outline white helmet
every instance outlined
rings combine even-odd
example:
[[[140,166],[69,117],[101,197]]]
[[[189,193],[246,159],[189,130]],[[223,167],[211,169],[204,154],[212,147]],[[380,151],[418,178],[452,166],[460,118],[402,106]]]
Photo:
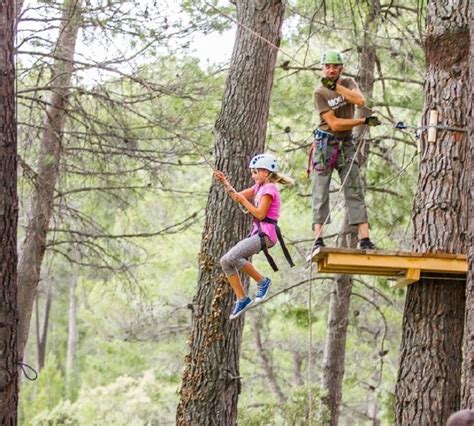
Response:
[[[254,169],[264,169],[268,170],[272,172],[278,172],[278,163],[276,157],[270,154],[261,154],[257,155],[250,161],[249,168]]]

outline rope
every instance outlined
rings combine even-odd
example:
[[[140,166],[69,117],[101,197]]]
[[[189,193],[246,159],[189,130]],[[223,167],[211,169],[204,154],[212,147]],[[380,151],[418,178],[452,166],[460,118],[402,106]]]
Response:
[[[308,302],[307,300],[308,308],[308,424],[311,426],[312,422],[313,413],[312,412],[312,374],[311,376],[312,368],[312,285],[313,275],[312,277],[313,265],[311,261],[310,266],[309,280],[308,293]]]
[[[187,141],[191,143],[199,155],[213,172],[217,170],[214,164],[210,160],[200,147],[192,138],[188,136],[183,134]],[[233,193],[237,193],[236,189],[232,185],[228,184],[223,186],[227,194]],[[150,86],[146,80],[141,80],[140,82],[149,92],[153,94],[154,90]],[[113,39],[109,38],[109,41],[114,45],[115,49],[119,52],[123,59],[127,59],[124,54],[117,46]],[[238,202],[238,207],[243,213],[248,214],[248,210],[242,205]],[[130,62],[129,64],[133,71],[138,75],[138,71],[136,67]]]
[[[306,66],[295,58],[295,57],[284,50],[281,47],[277,46],[253,30],[237,20],[231,16],[227,14],[215,6],[211,4],[206,0],[204,0],[204,3],[211,8],[221,15],[234,23],[267,44],[274,49],[280,52],[291,59],[296,63],[304,67]]]
[[[22,370],[24,375],[28,380],[33,381],[37,380],[38,376],[38,373],[34,368],[27,364],[22,362],[18,362],[18,364]],[[29,371],[33,372],[33,374],[31,377],[27,372],[27,370],[31,370]]]
[[[336,206],[339,197],[346,183],[353,165],[363,143],[359,142],[353,156],[348,170],[341,183],[341,185],[337,193],[332,205],[329,210],[329,212],[315,238],[311,247],[311,251],[309,257],[309,275],[308,298],[308,424],[311,425],[313,415],[312,408],[312,378],[311,374],[312,368],[312,293],[313,267],[312,256],[314,244],[321,234],[323,228],[327,223],[332,212]],[[361,141],[365,136],[369,127],[367,125],[358,139]]]
[[[313,244],[320,236],[323,228],[327,223],[330,217],[332,212],[336,206],[336,204],[343,189],[346,183],[356,158],[360,150],[362,144],[358,142],[357,147],[352,159],[348,170],[341,184],[341,186],[336,194],[336,197],[329,211],[329,212],[324,221],[321,228],[316,235],[315,240],[314,238]],[[358,139],[362,140],[367,132],[368,126],[366,126],[361,135]],[[310,256],[312,253],[312,247],[311,250]]]

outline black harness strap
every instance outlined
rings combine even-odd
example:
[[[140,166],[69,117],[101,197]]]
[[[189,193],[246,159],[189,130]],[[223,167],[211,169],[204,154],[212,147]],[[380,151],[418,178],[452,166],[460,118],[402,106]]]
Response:
[[[265,238],[266,234],[262,232],[259,232],[258,235],[260,239],[261,244],[261,248],[268,262],[272,268],[274,272],[278,271],[278,268],[274,260],[270,254],[266,245]]]
[[[274,260],[270,254],[266,245],[265,238],[266,234],[263,233],[261,227],[261,222],[271,223],[271,224],[275,225],[278,240],[280,244],[285,257],[291,267],[295,267],[294,263],[286,246],[278,224],[277,220],[266,217],[261,221],[255,219],[259,230],[258,234],[260,238],[262,250],[270,265],[275,272],[279,270]]]

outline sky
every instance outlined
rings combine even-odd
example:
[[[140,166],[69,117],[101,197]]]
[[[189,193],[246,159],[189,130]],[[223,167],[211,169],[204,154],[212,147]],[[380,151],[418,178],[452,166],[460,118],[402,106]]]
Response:
[[[121,61],[118,66],[121,73],[134,73],[142,64],[155,60],[146,53],[142,55],[136,56],[137,48],[132,45],[129,39],[119,35],[111,36],[110,31],[106,33],[102,32],[99,25],[94,26],[89,23],[88,29],[79,33],[75,56],[77,61],[84,63],[105,63],[114,58],[126,58],[133,57],[132,61]],[[23,11],[23,18],[20,22],[18,39],[19,47],[19,61],[27,68],[41,57],[40,52],[47,54],[51,52],[52,44],[57,38],[58,12],[54,17],[53,30],[44,30],[45,24],[36,18],[45,17],[47,9],[45,4],[32,0],[25,0]],[[211,33],[207,35],[200,33],[193,33],[189,46],[186,50],[178,49],[183,54],[198,57],[203,70],[214,64],[226,64],[230,59],[234,45],[235,25],[221,34]],[[138,7],[134,9],[132,5],[123,7],[122,11],[131,6],[130,13],[144,11],[146,7],[151,11],[148,30],[154,27],[158,36],[157,40],[154,44],[157,51],[157,58],[161,55],[166,56],[171,52],[166,48],[161,49],[158,38],[163,31],[163,19],[167,20],[169,33],[178,31],[173,27],[176,22],[182,23],[189,22],[189,17],[182,14],[174,1],[166,0],[141,0]],[[94,67],[83,67],[83,70],[76,70],[76,75],[80,77],[82,84],[91,85],[117,75]],[[181,43],[186,39],[178,37],[176,43]],[[28,43],[23,42],[30,39]]]
[[[235,28],[228,30],[221,34],[213,33],[201,37],[195,40],[191,46],[191,51],[195,51],[195,56],[199,58],[202,65],[210,63],[220,63],[227,62],[230,60],[234,44]]]

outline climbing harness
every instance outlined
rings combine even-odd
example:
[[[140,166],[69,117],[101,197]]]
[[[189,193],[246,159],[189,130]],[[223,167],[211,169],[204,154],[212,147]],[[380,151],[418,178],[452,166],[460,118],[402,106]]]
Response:
[[[337,166],[340,156],[344,162],[345,160],[344,155],[343,144],[346,143],[352,142],[352,136],[344,138],[339,138],[330,133],[317,129],[314,132],[314,141],[309,151],[308,158],[307,175],[309,176],[313,170],[320,173],[333,170]],[[328,146],[332,147],[331,154],[328,154]]]
[[[262,230],[261,226],[261,222],[269,223],[275,225],[276,234],[284,255],[291,268],[295,266],[293,261],[284,241],[281,231],[280,227],[278,225],[278,221],[271,218],[267,217],[260,221],[254,218],[253,223],[257,224],[258,234],[261,244],[261,248],[267,260],[274,271],[278,271],[278,268],[274,260],[270,254],[266,245],[265,238],[266,234]]]

